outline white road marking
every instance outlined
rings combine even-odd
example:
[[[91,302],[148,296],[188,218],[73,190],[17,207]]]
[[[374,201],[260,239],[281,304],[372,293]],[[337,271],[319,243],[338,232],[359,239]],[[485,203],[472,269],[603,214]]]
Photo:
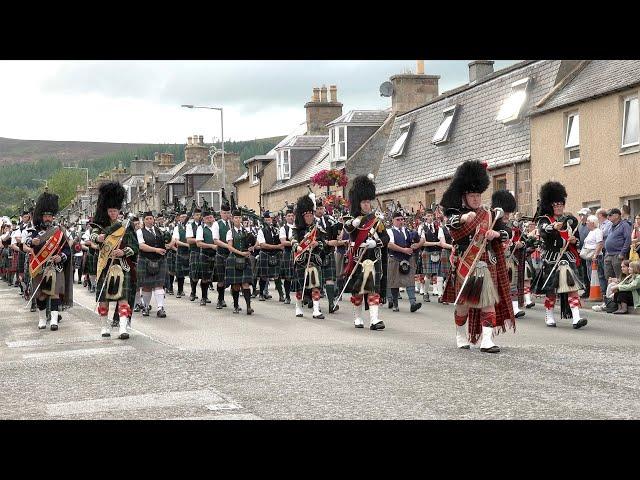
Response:
[[[206,405],[206,408],[211,411],[231,410],[240,409],[242,408],[242,407],[233,403],[221,403],[223,404],[218,404]]]
[[[216,392],[211,389],[207,390],[168,392],[119,397],[106,398],[72,402],[51,404],[45,405],[48,416],[61,416],[93,413],[107,411],[111,411],[115,408],[125,411],[154,408],[162,408],[180,406],[190,406],[218,404],[229,404],[226,400]]]
[[[54,345],[61,344],[90,342],[94,341],[97,342],[103,340],[97,332],[94,336],[89,336],[70,338],[62,338],[64,337],[42,339],[11,341],[5,341],[6,345],[10,348],[15,348],[32,347]]]
[[[56,351],[35,353],[31,353],[22,355],[22,359],[46,358],[69,357],[99,355],[105,355],[118,354],[124,351],[132,351],[136,348],[126,345],[121,346],[100,348],[82,349],[60,351]]]

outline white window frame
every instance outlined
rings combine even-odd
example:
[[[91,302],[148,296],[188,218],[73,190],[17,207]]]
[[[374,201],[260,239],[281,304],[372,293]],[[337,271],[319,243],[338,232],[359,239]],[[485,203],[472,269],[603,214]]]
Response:
[[[260,164],[257,162],[250,166],[251,170],[251,185],[255,185],[259,183],[258,173]]]
[[[286,180],[290,179],[291,173],[291,149],[280,151],[278,155],[277,174],[277,180]],[[285,169],[285,152],[286,154],[286,161],[287,169]]]
[[[640,98],[637,93],[623,98],[623,110],[621,144],[621,148],[626,148],[640,145],[640,130],[638,133],[638,141],[625,144],[624,141],[626,126],[627,110],[627,106],[631,100],[635,99],[638,104],[638,109],[640,113]],[[639,131],[640,129],[640,119],[639,121]]]
[[[435,133],[432,139],[432,143],[435,145],[443,144],[449,141],[450,134],[452,130],[452,126],[457,106],[458,105],[454,105],[447,108],[443,111],[443,119]]]
[[[528,89],[530,81],[530,77],[526,77],[518,81],[512,83],[509,95],[503,103],[495,120],[502,122],[504,124],[514,123],[520,121],[524,105],[525,105],[527,101]],[[515,95],[520,95],[521,91],[525,95],[516,110],[510,111],[506,108],[510,106],[510,102],[513,102]]]
[[[412,122],[407,122],[407,123],[400,125],[400,134],[394,143],[389,153],[389,156],[394,158],[403,155],[411,130]]]
[[[574,111],[567,114],[565,125],[566,125],[565,132],[565,159],[564,164],[569,165],[580,164],[580,116],[578,111]],[[576,124],[577,123],[577,143],[569,144],[569,138]],[[570,154],[576,151],[578,152],[578,158],[570,159]],[[577,118],[577,122],[575,120],[571,121],[572,118]]]
[[[346,160],[348,152],[347,151],[347,125],[339,125],[330,129],[329,133],[330,151],[331,161]],[[340,155],[340,147],[342,144],[344,147],[344,155]],[[340,131],[342,129],[344,138],[341,142],[340,137]]]
[[[202,205],[201,200],[202,193],[208,202],[210,207],[219,212],[221,206],[222,198],[222,194],[220,190],[212,191],[205,191],[197,190],[196,193],[196,202],[199,207],[203,206]],[[214,196],[218,197],[218,201],[217,206],[214,202]],[[207,194],[210,196],[207,198]]]

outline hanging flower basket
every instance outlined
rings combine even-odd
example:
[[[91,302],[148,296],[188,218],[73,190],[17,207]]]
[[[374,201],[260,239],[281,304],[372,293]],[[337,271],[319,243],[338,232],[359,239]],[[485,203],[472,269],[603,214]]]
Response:
[[[338,195],[329,195],[325,197],[323,203],[329,215],[333,215],[335,210],[338,213],[342,213],[349,209],[349,202],[344,198]]]
[[[338,186],[343,187],[348,184],[348,178],[344,170],[331,169],[329,170],[325,169],[320,171],[311,178],[311,183],[318,186],[325,187]]]

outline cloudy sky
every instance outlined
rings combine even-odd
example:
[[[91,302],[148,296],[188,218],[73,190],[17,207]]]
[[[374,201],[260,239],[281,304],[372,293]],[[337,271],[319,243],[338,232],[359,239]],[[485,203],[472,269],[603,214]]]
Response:
[[[394,74],[415,71],[416,60],[366,61],[261,61],[0,61],[0,137],[24,139],[95,141],[137,143],[185,143],[187,137],[195,133],[203,135],[207,142],[220,137],[219,111],[181,109],[180,104],[191,104],[224,107],[225,139],[240,140],[285,135],[305,120],[304,103],[310,100],[313,87],[335,84],[338,88],[338,100],[344,104],[343,112],[353,109],[383,109],[390,106],[390,99],[379,96],[379,85]],[[427,61],[424,73],[440,75],[440,92],[468,82],[468,61]],[[500,60],[493,65],[496,70],[516,62]]]

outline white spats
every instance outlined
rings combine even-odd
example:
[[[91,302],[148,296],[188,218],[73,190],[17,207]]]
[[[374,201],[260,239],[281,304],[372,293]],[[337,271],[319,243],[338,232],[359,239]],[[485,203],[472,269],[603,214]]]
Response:
[[[370,303],[369,307],[370,317],[370,324],[373,325],[377,324],[381,321],[378,317],[379,311],[379,305],[371,305]]]
[[[572,318],[572,322],[574,325],[578,323],[581,318],[580,315],[580,311],[579,307],[573,307],[571,308]]]
[[[301,300],[296,299],[295,303],[295,307],[296,317],[303,317],[302,302]]]
[[[533,305],[534,301],[533,303],[531,295],[530,293],[526,293],[525,295],[524,293],[525,305],[530,306],[528,305]]]
[[[142,294],[142,299],[145,307],[149,307],[151,304],[152,291],[143,291]]]
[[[38,328],[41,329],[45,329],[46,327],[47,322],[46,317],[46,311],[44,310],[38,310],[38,320],[39,320],[38,324]]]
[[[463,348],[470,347],[469,341],[468,341],[466,325],[461,325],[463,326],[456,325],[456,343],[458,348]]]
[[[317,300],[313,300],[313,315],[314,317],[318,316],[322,314],[320,310],[320,302]]]
[[[154,290],[154,294],[156,301],[158,311],[159,310],[164,307],[165,295],[165,293],[164,288],[157,288]]]
[[[51,319],[50,326],[51,330],[57,330],[58,328],[58,324],[59,312],[57,311],[51,311]]]
[[[102,322],[101,335],[103,337],[109,337],[111,333],[111,322],[107,315],[102,317],[100,317]]]
[[[547,326],[556,326],[556,322],[553,315],[553,309],[549,308],[545,309],[545,322]]]
[[[484,327],[483,325],[482,330],[482,335],[481,346],[480,344],[481,349],[488,349],[494,346],[496,346],[495,345],[492,339],[493,337],[493,328],[491,327]]]
[[[359,328],[363,327],[364,323],[362,317],[362,304],[357,306],[353,304],[354,320],[354,325]]]
[[[119,338],[121,339],[125,339],[129,338],[129,333],[128,335],[127,329],[128,317],[126,316],[120,316],[119,319]]]
[[[519,308],[519,303],[517,300],[513,300],[512,303],[514,314],[514,315],[518,316],[516,315],[522,311]]]
[[[437,277],[436,278],[436,283],[435,288],[434,286],[436,296],[441,296],[444,294],[444,290],[443,286],[444,282],[444,278],[439,276]]]

